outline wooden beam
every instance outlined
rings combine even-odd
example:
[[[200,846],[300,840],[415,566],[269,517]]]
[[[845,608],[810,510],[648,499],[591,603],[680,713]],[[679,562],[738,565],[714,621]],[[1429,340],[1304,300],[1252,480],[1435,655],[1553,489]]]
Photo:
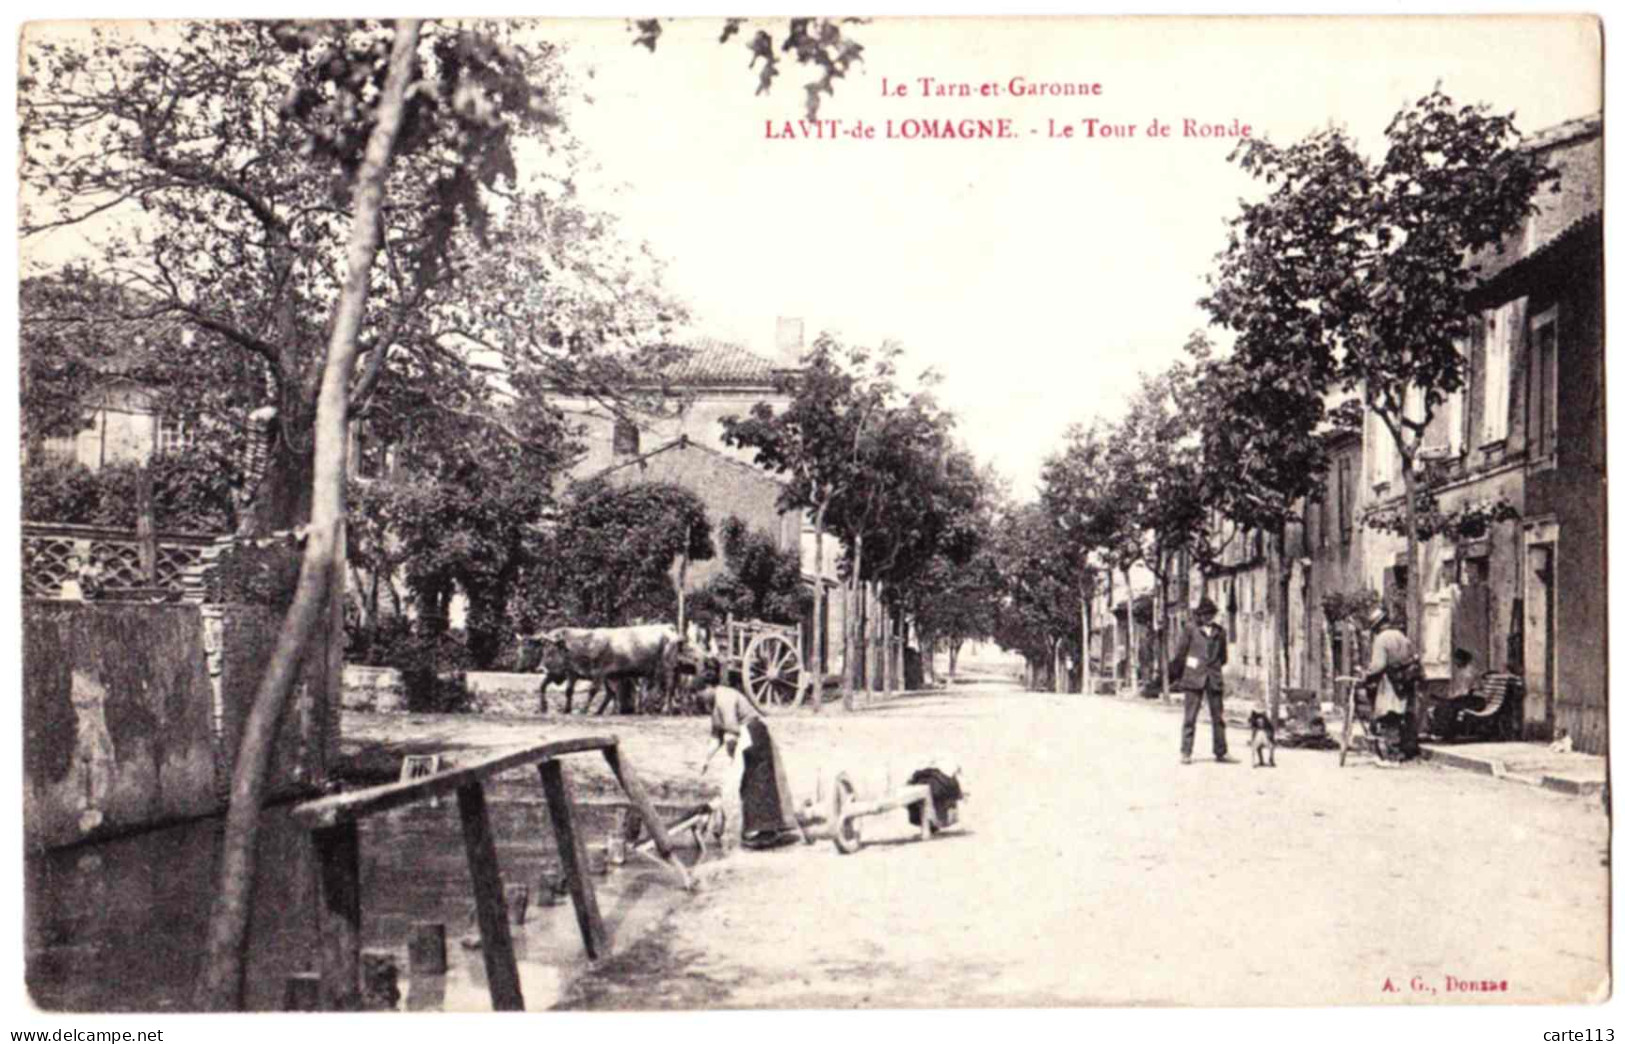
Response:
[[[482,784],[477,778],[466,781],[456,792],[473,889],[486,972],[493,1008],[497,1011],[522,1011],[524,1006],[513,949],[499,867]]]
[[[328,1011],[354,1011],[360,1009],[360,887],[359,830],[353,821],[312,832],[318,877],[317,926],[321,976],[320,1007]]]
[[[477,762],[416,780],[387,784],[330,796],[299,805],[290,813],[295,822],[308,829],[321,829],[457,791],[470,782],[483,780],[502,772],[567,754],[614,750],[618,741],[612,736],[597,736],[549,742],[493,756]]]
[[[571,798],[561,762],[546,759],[538,767],[555,835],[567,886],[571,895],[587,955],[592,960],[607,953],[607,942],[592,883],[588,877],[585,845],[574,824]]]
[[[669,836],[641,782],[617,747],[605,748],[603,754],[611,769],[631,802],[643,818],[645,826],[654,842],[657,850],[664,861],[675,870],[684,890],[692,890],[693,885],[682,865],[675,857]]]

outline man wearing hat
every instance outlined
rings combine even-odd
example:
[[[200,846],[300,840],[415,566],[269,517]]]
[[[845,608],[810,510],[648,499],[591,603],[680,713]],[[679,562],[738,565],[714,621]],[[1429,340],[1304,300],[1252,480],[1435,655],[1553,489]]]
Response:
[[[1373,720],[1382,738],[1378,745],[1379,765],[1389,767],[1408,754],[1415,741],[1407,703],[1412,693],[1396,687],[1394,676],[1405,665],[1416,658],[1414,648],[1404,632],[1402,621],[1391,618],[1385,606],[1379,603],[1369,614],[1368,621],[1373,635],[1371,656],[1365,676],[1365,684],[1374,688]]]
[[[1227,639],[1224,631],[1215,621],[1217,607],[1209,598],[1203,597],[1193,612],[1195,623],[1186,626],[1172,651],[1169,666],[1169,679],[1173,688],[1184,693],[1184,711],[1181,750],[1181,763],[1190,764],[1195,740],[1196,722],[1204,697],[1208,705],[1213,739],[1214,761],[1229,764],[1223,717],[1223,667],[1227,661]]]

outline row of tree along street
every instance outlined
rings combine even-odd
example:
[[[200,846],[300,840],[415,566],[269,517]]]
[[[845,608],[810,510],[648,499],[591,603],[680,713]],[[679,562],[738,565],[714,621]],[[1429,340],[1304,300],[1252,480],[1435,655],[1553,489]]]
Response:
[[[1234,542],[1257,534],[1281,548],[1287,524],[1325,493],[1329,444],[1344,433],[1362,431],[1369,415],[1391,439],[1402,463],[1403,511],[1365,517],[1363,524],[1405,535],[1410,576],[1416,577],[1418,540],[1506,517],[1506,505],[1473,505],[1442,513],[1415,476],[1425,429],[1468,376],[1469,294],[1477,277],[1474,259],[1497,247],[1534,211],[1536,193],[1557,178],[1534,150],[1523,148],[1511,118],[1475,105],[1459,105],[1437,88],[1392,117],[1382,156],[1364,156],[1343,130],[1332,126],[1288,146],[1244,138],[1229,158],[1262,183],[1262,197],[1239,205],[1202,301],[1212,327],[1191,334],[1180,360],[1163,372],[1144,376],[1120,420],[1076,425],[1046,463],[1039,500],[1016,511],[998,540],[1011,567],[997,636],[1045,677],[1067,655],[1077,659],[1087,680],[1093,596],[1115,580],[1127,586],[1128,669],[1137,674],[1136,629],[1148,623],[1168,633],[1169,591],[1192,570],[1205,578]],[[1150,576],[1163,619],[1153,622],[1140,613],[1132,578]],[[1421,583],[1409,584],[1405,609],[1414,641],[1420,618]],[[1271,587],[1284,605],[1286,577],[1273,553]]]

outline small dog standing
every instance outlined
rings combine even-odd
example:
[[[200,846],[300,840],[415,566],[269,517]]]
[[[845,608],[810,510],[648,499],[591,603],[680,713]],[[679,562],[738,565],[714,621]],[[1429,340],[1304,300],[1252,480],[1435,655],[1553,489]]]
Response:
[[[1274,725],[1269,716],[1260,710],[1255,709],[1250,713],[1248,721],[1251,732],[1249,744],[1253,752],[1253,767],[1263,767],[1267,763],[1268,767],[1275,767],[1274,754],[1275,746]]]

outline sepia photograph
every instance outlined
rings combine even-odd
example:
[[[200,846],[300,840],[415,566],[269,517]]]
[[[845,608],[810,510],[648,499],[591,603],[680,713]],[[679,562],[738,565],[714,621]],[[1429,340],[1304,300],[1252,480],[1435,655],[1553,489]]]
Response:
[[[1261,1031],[1612,1041],[1608,506],[1603,254],[1603,19],[1589,14],[1142,16],[369,17],[340,20],[131,10],[103,19],[36,11],[15,25],[17,544],[21,778],[8,1025],[135,1042],[347,1025],[304,1013],[911,1012],[952,1033],[949,1010],[1006,1012],[1201,1009],[1169,1031],[1225,1035],[1250,1008]],[[507,1035],[627,1024],[480,1021]],[[704,1022],[698,1034],[790,1031],[774,1022]],[[425,1040],[448,1022],[393,1022]]]

